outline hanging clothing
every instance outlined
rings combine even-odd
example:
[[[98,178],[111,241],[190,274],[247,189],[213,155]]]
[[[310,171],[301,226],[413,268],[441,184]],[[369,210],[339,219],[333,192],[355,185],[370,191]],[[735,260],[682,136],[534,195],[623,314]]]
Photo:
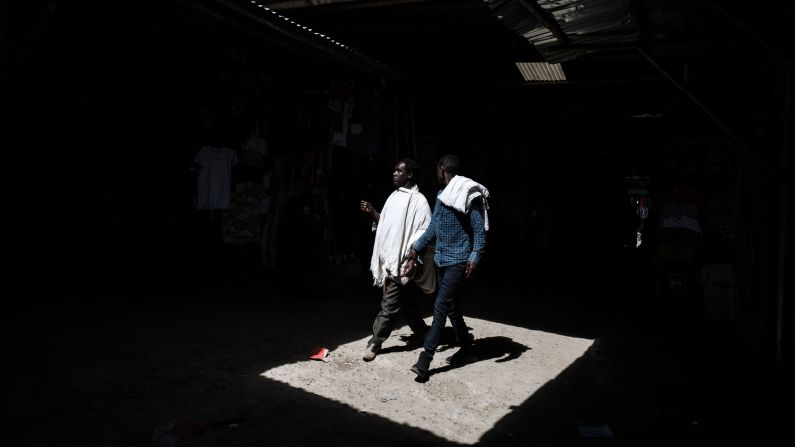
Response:
[[[229,211],[222,216],[222,236],[224,244],[245,244],[260,241],[260,226],[262,218],[261,205],[262,184],[255,182],[237,182],[234,187],[231,195]]]
[[[231,169],[239,160],[236,151],[225,147],[202,146],[193,161],[201,167],[197,180],[197,186],[196,209],[229,209],[230,205],[231,183],[232,176]]]

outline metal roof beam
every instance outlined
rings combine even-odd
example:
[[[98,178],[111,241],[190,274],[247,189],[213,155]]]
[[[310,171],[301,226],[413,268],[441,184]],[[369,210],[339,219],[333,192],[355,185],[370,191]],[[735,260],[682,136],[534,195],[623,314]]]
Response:
[[[536,0],[519,0],[519,3],[529,10],[532,15],[545,27],[549,30],[561,45],[565,45],[569,43],[569,39],[568,37],[553,16],[540,6]]]
[[[409,4],[424,3],[430,2],[434,0],[286,0],[282,1],[262,1],[274,10],[292,10],[319,7],[324,7],[333,8],[338,10],[347,9],[361,9]]]
[[[755,152],[729,127],[704,103],[696,97],[693,93],[666,70],[662,66],[653,56],[642,48],[638,48],[638,52],[647,59],[650,64],[659,71],[659,73],[693,102],[697,106],[730,138],[749,154],[753,154]]]
[[[254,35],[264,37],[270,42],[300,53],[317,57],[335,59],[339,62],[347,63],[371,73],[394,79],[399,78],[398,74],[384,64],[356,51],[347,48],[343,48],[326,38],[317,37],[312,33],[303,30],[299,24],[278,24],[273,22],[263,14],[261,9],[253,7],[250,3],[237,0],[207,0],[203,2],[192,0],[175,0],[180,4],[220,20],[241,28]],[[266,33],[282,37],[281,41],[267,38]],[[301,43],[304,51],[300,51],[291,42]],[[249,26],[244,21],[249,21],[257,26]]]

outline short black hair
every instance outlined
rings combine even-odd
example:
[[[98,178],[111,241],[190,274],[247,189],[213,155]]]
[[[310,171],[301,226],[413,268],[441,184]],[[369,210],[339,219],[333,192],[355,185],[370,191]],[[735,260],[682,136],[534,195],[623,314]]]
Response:
[[[416,175],[419,170],[419,166],[418,162],[411,158],[406,157],[399,160],[398,164],[403,163],[405,167],[407,174],[413,174],[412,178],[417,176]]]
[[[458,157],[452,154],[448,154],[441,157],[439,161],[439,164],[444,170],[452,175],[458,175],[460,168],[460,161]]]

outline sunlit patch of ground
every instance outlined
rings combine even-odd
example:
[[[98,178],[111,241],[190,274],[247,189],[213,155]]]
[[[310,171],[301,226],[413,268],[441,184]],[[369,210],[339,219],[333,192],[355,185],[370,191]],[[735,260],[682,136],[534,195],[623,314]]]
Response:
[[[467,323],[476,339],[474,350],[477,357],[465,365],[453,368],[445,363],[445,358],[453,353],[454,349],[437,353],[431,366],[431,377],[427,383],[418,383],[409,369],[417,359],[421,348],[406,350],[399,336],[407,334],[407,327],[395,332],[384,344],[382,353],[372,362],[363,362],[361,357],[367,338],[340,345],[330,352],[325,362],[310,360],[284,365],[265,371],[260,375],[350,406],[364,415],[377,415],[393,421],[422,429],[454,442],[473,444],[516,406],[521,404],[585,353],[594,341],[532,330],[468,317]]]

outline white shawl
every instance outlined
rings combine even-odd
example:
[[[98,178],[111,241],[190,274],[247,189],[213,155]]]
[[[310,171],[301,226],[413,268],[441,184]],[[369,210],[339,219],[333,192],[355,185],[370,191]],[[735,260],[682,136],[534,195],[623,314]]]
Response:
[[[473,200],[478,197],[483,197],[484,228],[488,231],[489,227],[488,210],[489,206],[487,200],[490,195],[487,188],[471,179],[460,175],[455,175],[437,198],[444,204],[455,209],[460,212],[465,214],[469,212]]]
[[[384,205],[376,231],[370,270],[373,274],[375,286],[382,286],[386,276],[398,277],[400,263],[410,250],[411,246],[426,230],[431,220],[431,212],[427,200],[416,185],[410,189],[401,187],[394,191],[388,198]]]

